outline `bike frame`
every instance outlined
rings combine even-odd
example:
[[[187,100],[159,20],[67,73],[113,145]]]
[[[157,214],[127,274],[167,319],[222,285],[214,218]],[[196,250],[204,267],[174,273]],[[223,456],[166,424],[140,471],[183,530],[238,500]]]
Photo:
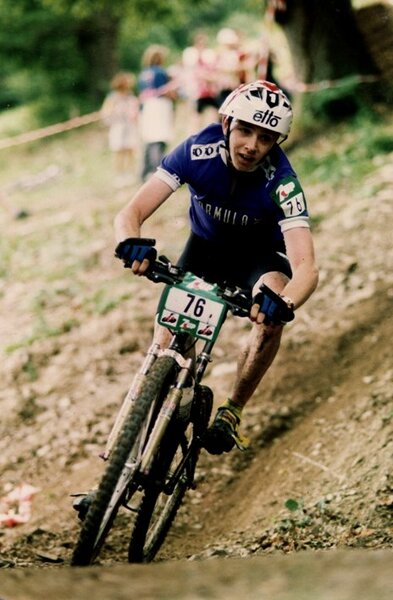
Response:
[[[172,338],[168,348],[161,348],[155,341],[151,344],[124,400],[109,436],[105,451],[101,456],[105,460],[110,458],[108,467],[99,486],[97,498],[89,510],[74,556],[75,564],[86,564],[96,557],[120,505],[133,511],[132,498],[137,490],[145,492],[153,488],[171,496],[179,483],[191,488],[194,483],[194,472],[210,412],[204,412],[205,403],[199,393],[194,393],[193,405],[194,417],[183,420],[178,411],[185,388],[189,388],[190,381],[199,386],[211,359],[212,351],[228,312],[241,316],[248,316],[251,303],[246,291],[239,288],[222,288],[215,284],[210,284],[190,273],[185,273],[161,257],[153,265],[147,276],[151,281],[167,283],[158,312],[157,322],[171,331]],[[173,444],[181,450],[179,461],[174,464],[174,472],[158,474],[156,466],[160,464],[161,451],[165,454],[165,439],[169,444],[169,458]],[[202,346],[195,359],[190,357],[190,350],[199,342]],[[198,422],[197,397],[201,399],[201,418]],[[143,404],[138,404],[138,398],[143,399]],[[174,438],[168,436],[170,432],[174,434]],[[112,465],[112,452],[115,460]]]
[[[162,295],[158,311],[158,323],[174,334],[168,348],[162,348],[155,342],[151,345],[140,369],[134,378],[132,385],[124,400],[111,432],[104,452],[100,457],[107,459],[114,447],[118,435],[153,364],[161,356],[168,356],[174,359],[179,369],[175,383],[164,401],[146,445],[142,434],[140,448],[144,447],[142,455],[133,461],[139,471],[146,476],[149,472],[153,458],[169,424],[181,401],[183,389],[191,377],[195,385],[200,383],[211,360],[211,354],[221,328],[225,321],[229,310],[242,316],[248,315],[249,301],[246,297],[246,291],[235,288],[222,289],[217,284],[210,284],[192,274],[175,267],[164,257],[160,257],[147,276],[151,281],[167,283]],[[200,341],[204,345],[194,361],[186,356],[190,339],[193,345]],[[204,323],[206,325],[213,324],[207,337],[201,330],[199,320],[202,316],[205,304],[208,308],[207,313],[211,313]],[[165,322],[165,317],[175,314],[174,323]],[[194,313],[186,313],[193,304]],[[173,297],[173,292],[179,295],[180,301]],[[178,306],[184,301],[188,302],[185,307]],[[239,299],[234,302],[234,297]]]

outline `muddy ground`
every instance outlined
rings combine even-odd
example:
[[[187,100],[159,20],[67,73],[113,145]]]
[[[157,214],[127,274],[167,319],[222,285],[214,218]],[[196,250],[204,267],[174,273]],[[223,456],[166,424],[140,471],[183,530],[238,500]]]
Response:
[[[58,170],[55,178],[31,188],[8,187],[8,201],[28,204],[30,216],[20,220],[7,210],[0,215],[9,259],[1,281],[0,328],[2,346],[0,404],[2,418],[0,447],[2,495],[24,482],[37,488],[29,521],[23,525],[0,529],[1,556],[0,595],[6,600],[49,598],[154,598],[273,598],[280,600],[336,598],[382,599],[393,597],[393,577],[390,570],[393,542],[393,404],[392,338],[393,334],[393,255],[391,236],[393,178],[391,154],[375,161],[374,171],[355,186],[334,188],[326,184],[305,185],[311,208],[321,278],[318,290],[287,327],[278,358],[244,413],[244,433],[251,438],[251,449],[217,458],[202,453],[197,490],[191,491],[154,565],[126,566],[128,526],[123,520],[97,566],[87,569],[71,569],[68,562],[80,527],[71,507],[71,493],[88,489],[102,473],[101,452],[121,399],[151,337],[151,318],[160,290],[146,280],[133,278],[113,259],[112,216],[130,195],[133,187],[115,189],[108,175],[98,174],[94,182],[54,144],[52,151]],[[230,318],[225,326],[206,380],[215,390],[218,403],[229,393],[239,349],[250,327],[245,320]],[[160,249],[173,258],[186,235],[186,193],[154,217],[145,232],[160,240]],[[102,132],[93,129],[84,135],[84,144],[94,149]],[[315,153],[323,153],[331,140],[315,141]],[[109,159],[102,151],[100,161]]]

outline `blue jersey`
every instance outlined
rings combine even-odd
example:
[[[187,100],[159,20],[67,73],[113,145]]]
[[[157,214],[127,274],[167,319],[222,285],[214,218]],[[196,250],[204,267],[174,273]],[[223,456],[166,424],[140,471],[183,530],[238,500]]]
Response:
[[[296,175],[285,154],[278,145],[274,145],[255,171],[246,173],[238,172],[233,178],[233,170],[228,167],[225,138],[220,124],[213,124],[187,139],[164,158],[156,174],[171,187],[174,191],[184,183],[188,184],[191,195],[190,218],[192,231],[202,238],[219,242],[239,241],[247,245],[283,248],[283,232],[291,228],[300,227],[308,227],[308,213],[303,191]]]

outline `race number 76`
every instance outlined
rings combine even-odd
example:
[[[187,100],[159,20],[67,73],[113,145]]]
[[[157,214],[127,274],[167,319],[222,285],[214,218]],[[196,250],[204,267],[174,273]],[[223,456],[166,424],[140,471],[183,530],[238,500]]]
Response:
[[[187,298],[189,299],[184,309],[184,313],[192,312],[193,316],[200,318],[203,314],[206,305],[206,301],[204,298],[196,296],[193,294],[187,293]]]

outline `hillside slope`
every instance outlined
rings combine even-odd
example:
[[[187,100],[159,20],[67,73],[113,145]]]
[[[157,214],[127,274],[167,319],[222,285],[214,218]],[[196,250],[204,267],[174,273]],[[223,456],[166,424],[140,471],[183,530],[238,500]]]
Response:
[[[159,557],[164,558],[242,556],[292,550],[345,547],[392,548],[393,479],[392,468],[393,433],[391,340],[393,335],[393,252],[391,241],[393,177],[390,153],[375,160],[373,171],[354,185],[342,180],[337,188],[303,178],[315,224],[314,230],[321,277],[319,288],[286,330],[279,356],[245,413],[244,427],[253,444],[247,453],[233,452],[224,457],[202,456],[197,490],[191,492]],[[89,488],[103,468],[97,456],[104,444],[116,410],[151,336],[153,312],[160,289],[142,279],[134,279],[113,259],[112,218],[132,190],[112,188],[100,129],[91,129],[74,138],[72,152],[59,139],[30,152],[30,174],[54,165],[58,167],[54,178],[27,188],[20,183],[26,175],[17,170],[17,155],[11,161],[12,185],[6,180],[11,203],[29,208],[30,217],[19,221],[7,212],[1,214],[3,257],[0,304],[0,329],[2,346],[0,404],[2,417],[0,449],[3,492],[24,482],[39,488],[33,502],[31,519],[24,525],[1,531],[3,565],[40,566],[48,563],[43,554],[67,563],[79,527],[68,494]],[[250,326],[243,320],[229,319],[226,324],[208,378],[219,402],[228,393],[239,347]],[[158,238],[160,250],[174,257],[186,235],[186,192],[181,192],[177,199],[153,217],[145,233]],[[124,560],[128,537],[117,534],[103,562]],[[321,155],[335,145],[340,132],[313,142],[313,153]]]

